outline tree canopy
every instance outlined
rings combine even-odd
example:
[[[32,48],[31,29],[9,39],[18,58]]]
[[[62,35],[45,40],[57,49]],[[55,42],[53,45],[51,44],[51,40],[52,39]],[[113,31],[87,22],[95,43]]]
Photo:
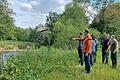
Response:
[[[92,24],[92,27],[96,29],[102,33],[106,32],[107,33],[114,34],[118,37],[116,38],[119,38],[119,41],[120,39],[119,37],[120,37],[119,35],[120,31],[120,27],[119,29],[120,25],[120,21],[119,23],[120,19],[120,3],[114,3],[112,4],[111,5],[107,7],[105,11],[100,13],[95,19]]]
[[[72,40],[71,40],[73,36],[74,38],[77,34],[78,33],[81,31],[83,31],[87,26],[86,20],[87,18],[85,15],[84,11],[83,10],[79,5],[80,4],[75,3],[73,4],[67,4],[70,6],[66,6],[65,11],[58,20],[55,24],[54,29],[52,29],[56,32],[55,36],[56,34],[55,38],[55,42],[54,46],[58,46],[63,47],[69,46],[69,48],[73,46],[75,43],[74,44]]]
[[[65,5],[65,11],[62,12],[64,13],[58,14],[57,12],[53,12],[51,11],[47,17],[46,15],[46,22],[45,27],[46,25],[46,30],[42,31],[38,31],[36,27],[35,28],[31,28],[25,29],[18,27],[16,27],[14,23],[14,19],[12,18],[13,12],[8,6],[7,0],[2,0],[2,2],[0,2],[0,39],[3,40],[10,40],[25,41],[37,43],[38,46],[44,45],[45,46],[49,46],[60,47],[64,49],[69,48],[75,47],[76,43],[76,42],[72,40],[73,37],[77,37],[77,34],[84,31],[84,29],[88,28],[90,29],[90,33],[98,37],[96,38],[99,38],[101,31],[101,34],[105,34],[103,33],[106,32],[111,34],[115,34],[120,41],[119,35],[120,31],[119,25],[120,27],[120,22],[119,24],[120,18],[120,3],[111,3],[115,1],[113,0],[73,0],[74,1]],[[86,11],[84,7],[87,7],[88,9],[88,6],[92,6],[94,9],[98,10],[99,13],[90,26],[88,23],[88,16],[86,16]],[[83,4],[85,5],[87,6],[83,6]],[[88,5],[89,4],[91,5]]]
[[[8,5],[6,0],[2,0],[2,2],[0,2],[0,39],[11,39],[13,35],[12,35],[14,27],[15,27],[14,22],[14,21],[11,15],[13,14],[11,13],[13,13],[11,9],[8,8]]]

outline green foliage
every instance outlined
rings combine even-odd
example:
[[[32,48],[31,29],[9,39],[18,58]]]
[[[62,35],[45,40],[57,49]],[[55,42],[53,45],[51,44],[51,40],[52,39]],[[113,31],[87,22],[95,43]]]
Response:
[[[55,23],[56,22],[57,22],[60,16],[60,15],[55,12],[49,12],[49,16],[48,14],[46,21],[46,26],[48,29],[50,33],[49,34],[49,38],[48,36],[49,40],[49,46],[53,45],[54,43],[55,36],[55,32],[53,30]]]
[[[58,20],[59,16],[60,15],[55,12],[49,12],[49,15],[47,16],[46,23],[46,28],[47,26],[52,33],[54,27],[54,23]]]
[[[8,50],[21,49],[33,48],[34,50],[35,46],[34,43],[28,42],[14,41],[0,41],[0,48],[3,48],[4,50]]]
[[[12,10],[8,8],[8,5],[6,0],[2,0],[3,2],[2,4],[0,1],[0,39],[6,40],[7,39],[11,39],[12,34],[14,29],[13,28],[15,27],[13,18],[10,16],[13,14]]]
[[[24,29],[19,27],[15,27],[14,30],[12,40],[23,41],[29,41],[29,37],[30,31],[29,29]]]
[[[101,36],[99,31],[97,31],[97,29],[90,28],[89,31],[90,29],[90,34],[93,35],[98,39],[101,37],[99,36]]]
[[[120,14],[119,16],[120,10],[120,3],[114,3],[107,8],[106,9],[106,10],[98,15],[93,22],[92,27],[96,29],[101,32],[101,33],[106,32],[110,34],[115,34],[116,35],[118,40],[120,40],[119,36],[120,30],[119,26],[120,26],[119,20],[120,18]]]
[[[35,36],[35,40],[36,38],[35,42],[36,42],[40,45],[49,46],[50,44],[49,40],[50,42],[51,39],[50,38],[51,34],[50,33],[52,32],[48,31],[43,31],[45,32],[37,32]]]
[[[2,0],[2,3],[0,0],[0,40],[15,40],[24,41],[28,41],[29,39],[29,31],[27,29],[23,29],[15,26],[14,23],[14,21],[12,17],[13,13],[12,11],[8,6],[7,0]]]
[[[65,11],[58,20],[55,24],[54,28],[53,29],[55,33],[56,31],[55,42],[54,46],[56,47],[60,47],[65,48],[68,46],[68,48],[72,48],[75,44],[72,40],[73,37],[76,37],[76,34],[84,30],[88,25],[87,26],[86,21],[87,17],[86,17],[84,12],[82,8],[80,7],[78,3],[71,4],[71,3],[67,5],[65,9]]]
[[[75,2],[76,3],[77,2],[77,3],[81,3],[85,5],[88,6],[88,4],[91,5],[94,9],[101,10],[103,9],[106,8],[107,5],[111,4],[112,2],[119,2],[119,0],[116,1],[116,0],[73,0],[73,2]],[[92,5],[91,5],[92,4]]]
[[[111,68],[111,63],[110,60],[108,65],[101,64],[101,49],[98,51],[97,60],[96,64],[93,65],[91,70],[92,70],[91,74],[89,74],[89,75],[84,72],[84,66],[80,68],[81,67],[76,67],[80,64],[79,63],[78,59],[79,60],[78,56],[77,51],[73,49],[74,50],[63,51],[65,50],[55,48],[51,48],[41,47],[40,49],[35,51],[31,50],[30,50],[26,52],[21,52],[15,56],[12,57],[8,60],[6,65],[7,65],[5,69],[4,69],[2,74],[0,74],[0,79],[3,80],[3,79],[6,80],[26,80],[119,80],[120,76],[119,71],[120,73],[120,68],[114,69]],[[120,64],[117,65],[120,66]],[[119,57],[120,59],[120,56]]]
[[[29,28],[28,31],[29,29],[28,33],[29,33],[28,37],[29,35],[28,41],[31,42],[35,43],[36,46],[39,47],[42,45],[47,46],[50,44],[50,39],[51,41],[50,35],[51,37],[51,31],[47,30],[43,31],[38,31],[37,28]]]

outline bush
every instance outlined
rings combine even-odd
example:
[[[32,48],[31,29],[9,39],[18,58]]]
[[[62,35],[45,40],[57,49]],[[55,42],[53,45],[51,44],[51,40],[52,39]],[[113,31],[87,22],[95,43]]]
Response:
[[[90,75],[86,75],[84,72],[84,67],[82,68],[77,67],[79,64],[79,60],[77,52],[75,49],[71,50],[67,50],[67,51],[61,49],[53,48],[42,47],[38,50],[34,51],[35,50],[30,50],[25,52],[21,52],[15,56],[11,57],[7,62],[6,67],[3,71],[4,71],[1,75],[0,73],[0,78],[1,80],[5,79],[10,80],[98,80],[96,79],[105,80],[119,80],[120,76],[119,71],[120,73],[120,69],[119,67],[116,69],[111,69],[111,62],[109,62],[110,65],[105,65],[101,63],[101,48],[98,52],[96,65],[95,63],[93,67],[92,65],[92,72]],[[120,66],[119,63],[118,66]]]
[[[7,50],[20,49],[24,49],[31,48],[35,48],[34,43],[29,42],[25,42],[11,41],[1,41],[0,44],[0,48],[4,48],[2,49]]]
[[[49,76],[49,72],[51,74],[53,73],[54,75],[55,72],[59,74],[58,71],[59,73],[60,71],[61,75],[63,74],[66,79],[67,77],[68,76],[72,74],[68,69],[68,67],[69,69],[71,64],[71,66],[75,63],[74,62],[73,58],[77,57],[75,56],[77,55],[73,56],[71,55],[74,55],[74,51],[69,53],[66,51],[61,50],[63,49],[51,48],[42,47],[38,50],[34,51],[30,50],[26,52],[23,52],[19,54],[18,55],[11,58],[7,61],[7,66],[6,71],[4,75],[7,75],[3,77],[6,79],[10,79],[8,80],[14,79],[12,80],[21,79],[28,79],[26,80],[30,79],[34,80],[36,79],[47,80],[46,78]],[[70,74],[65,74],[65,75],[62,73],[69,73]],[[73,62],[71,63],[70,60],[72,60]],[[77,62],[77,59],[74,60]],[[68,56],[68,57],[65,56],[69,55]],[[62,75],[61,77],[62,79]],[[49,80],[51,79],[47,79]]]

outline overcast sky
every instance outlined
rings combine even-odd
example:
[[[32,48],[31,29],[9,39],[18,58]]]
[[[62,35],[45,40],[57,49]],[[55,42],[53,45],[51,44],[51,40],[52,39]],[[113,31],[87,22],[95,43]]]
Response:
[[[16,13],[14,16],[15,24],[20,27],[26,28],[29,27],[33,27],[41,23],[44,24],[46,19],[46,14],[47,16],[48,12],[53,11],[57,11],[55,12],[62,13],[64,10],[65,3],[66,4],[70,2],[72,1],[70,0],[9,0],[7,1],[11,4],[8,6],[13,9],[14,13]]]

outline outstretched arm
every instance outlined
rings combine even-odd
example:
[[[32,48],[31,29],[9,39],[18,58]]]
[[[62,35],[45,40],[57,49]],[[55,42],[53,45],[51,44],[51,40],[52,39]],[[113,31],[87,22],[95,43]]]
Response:
[[[83,41],[88,37],[86,36],[83,38],[71,38],[74,40],[79,40]]]
[[[71,38],[74,40],[83,40],[83,38]]]

